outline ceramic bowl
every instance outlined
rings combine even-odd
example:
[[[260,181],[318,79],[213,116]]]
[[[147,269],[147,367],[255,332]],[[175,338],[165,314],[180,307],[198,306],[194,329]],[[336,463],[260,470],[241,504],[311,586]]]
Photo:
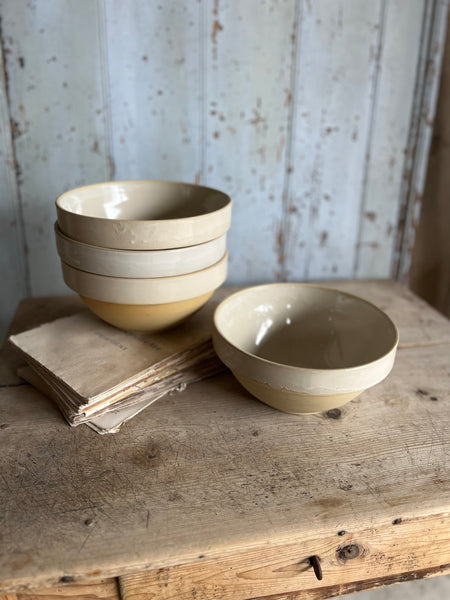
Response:
[[[216,310],[214,320],[213,344],[219,357],[248,391],[262,401],[275,408],[290,413],[315,413],[340,406],[359,395],[364,390],[382,381],[389,373],[393,365],[398,341],[398,334],[395,326],[385,313],[365,300],[336,290],[315,285],[291,283],[282,283],[252,287],[234,294],[220,304]]]
[[[91,245],[115,249],[150,250],[179,248],[200,244],[217,238],[225,234],[230,225],[231,215],[231,200],[225,193],[209,188],[193,184],[158,181],[123,181],[102,183],[73,189],[61,195],[56,202],[59,226],[62,232],[72,239]]]
[[[92,273],[114,277],[137,278],[156,278],[180,275],[201,270],[213,265],[222,259],[226,250],[226,234],[214,240],[197,245],[183,248],[163,250],[140,250],[136,251],[111,249],[103,248],[82,243],[65,236],[55,223],[55,233],[58,253],[62,261],[71,266]]]
[[[88,307],[103,320],[124,330],[158,331],[175,325],[188,317],[204,305],[212,294],[225,281],[227,272],[227,252],[224,257],[213,266],[193,273],[171,277],[144,279],[110,277],[90,273],[72,267],[62,262],[63,278],[67,285],[79,294]]]

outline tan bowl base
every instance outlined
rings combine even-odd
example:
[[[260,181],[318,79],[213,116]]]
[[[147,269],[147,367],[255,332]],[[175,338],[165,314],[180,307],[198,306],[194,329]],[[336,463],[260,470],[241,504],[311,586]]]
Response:
[[[342,406],[362,393],[363,390],[347,393],[340,393],[332,395],[314,395],[286,390],[276,390],[265,384],[243,376],[234,374],[236,378],[253,396],[272,407],[281,411],[293,414],[310,414],[325,411]]]
[[[176,325],[191,315],[203,306],[213,294],[214,290],[200,296],[180,301],[167,303],[142,305],[134,304],[118,304],[97,300],[79,295],[85,303],[99,318],[121,329],[135,331],[156,332]]]

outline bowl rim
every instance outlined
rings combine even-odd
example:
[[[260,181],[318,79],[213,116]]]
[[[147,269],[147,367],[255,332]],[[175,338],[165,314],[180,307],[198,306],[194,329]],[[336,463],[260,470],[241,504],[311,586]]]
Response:
[[[200,295],[221,286],[226,279],[228,270],[228,252],[226,251],[222,258],[217,262],[203,269],[189,273],[165,277],[147,278],[127,278],[96,274],[72,266],[60,260],[64,281],[68,287],[80,295],[94,299],[117,304],[160,304],[182,300]],[[111,300],[111,295],[115,296],[115,300]],[[151,296],[152,302],[146,301]]]
[[[193,245],[174,248],[152,249],[137,249],[137,250],[117,248],[111,248],[98,246],[77,240],[64,233],[60,227],[58,221],[55,221],[54,226],[54,232],[56,237],[61,238],[63,242],[75,246],[81,246],[92,252],[99,252],[102,254],[117,253],[129,256],[136,255],[144,256],[147,252],[154,256],[164,253],[170,253],[176,255],[188,254],[188,251],[195,251],[192,249],[203,249],[208,245],[213,245],[224,238],[226,243],[227,232],[215,238],[198,243]]]
[[[249,359],[253,359],[269,366],[288,370],[293,373],[296,372],[313,373],[318,374],[322,373],[333,374],[357,372],[368,368],[384,361],[390,357],[394,351],[395,352],[399,342],[399,333],[397,328],[393,321],[386,313],[373,303],[353,294],[336,289],[325,285],[314,283],[290,282],[276,282],[272,283],[264,284],[249,287],[234,293],[220,303],[217,307],[214,313],[213,322],[215,332],[230,346]],[[227,303],[234,300],[239,296],[244,295],[250,290],[274,287],[304,287],[320,289],[341,294],[345,296],[366,304],[381,314],[394,332],[394,342],[388,351],[374,360],[358,365],[350,367],[332,368],[315,368],[303,366],[296,366],[269,360],[258,356],[239,347],[228,338],[219,327],[217,322],[221,311]]]
[[[116,223],[114,222],[139,223],[149,224],[160,223],[189,222],[210,217],[229,210],[232,204],[232,200],[230,196],[224,192],[218,189],[194,183],[180,181],[149,179],[129,179],[125,180],[112,180],[79,186],[65,191],[56,198],[55,203],[57,209],[77,218],[90,219],[101,222]],[[226,201],[224,205],[210,212],[188,217],[180,217],[168,219],[122,219],[124,218],[115,219],[104,217],[99,217],[76,213],[67,209],[61,205],[61,201],[69,194],[92,188],[106,186],[110,185],[113,186],[121,184],[137,184],[135,183],[168,184],[179,186],[185,186],[207,190],[222,195]]]
[[[208,272],[217,270],[223,265],[228,263],[228,250],[226,250],[222,257],[217,261],[211,265],[193,272],[184,273],[177,275],[173,275],[165,277],[150,277],[140,278],[132,277],[130,278],[92,273],[83,269],[73,266],[60,259],[60,262],[65,266],[72,270],[81,272],[92,278],[92,279],[97,278],[100,280],[118,280],[131,284],[135,283],[144,286],[146,281],[157,281],[166,284],[174,280],[189,279],[193,279]]]

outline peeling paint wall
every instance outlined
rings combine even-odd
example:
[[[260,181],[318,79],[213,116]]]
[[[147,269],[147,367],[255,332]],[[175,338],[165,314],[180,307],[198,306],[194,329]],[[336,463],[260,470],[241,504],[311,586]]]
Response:
[[[234,199],[233,225],[229,235],[229,283],[362,277],[387,277],[391,275],[405,175],[405,155],[418,88],[418,72],[429,49],[425,43],[432,20],[425,18],[434,4],[447,5],[441,0],[263,0],[243,3],[236,0],[163,1],[75,0],[3,0],[1,5],[2,65],[0,86],[1,276],[5,283],[0,309],[3,330],[21,296],[66,293],[53,238],[54,200],[61,192],[78,185],[113,179],[154,178],[203,183],[227,191]]]

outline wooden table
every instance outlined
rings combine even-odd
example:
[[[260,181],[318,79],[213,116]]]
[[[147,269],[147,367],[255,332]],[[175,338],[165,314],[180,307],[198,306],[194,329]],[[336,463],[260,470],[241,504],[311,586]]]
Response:
[[[38,588],[32,598],[66,597],[142,599],[242,599],[268,597],[279,600],[317,599],[450,572],[450,484],[447,460],[450,448],[450,323],[407,290],[391,281],[341,282],[335,286],[373,300],[391,316],[401,331],[397,361],[389,378],[339,410],[304,417],[280,413],[251,398],[229,373],[206,380],[151,406],[115,435],[100,436],[86,427],[70,428],[48,400],[15,376],[16,361],[7,349],[3,351],[0,378],[0,492],[0,592],[7,598],[28,598],[27,589]],[[15,332],[80,309],[80,301],[72,297],[27,300],[20,306],[12,327]],[[317,580],[309,557],[318,555],[324,578]]]

